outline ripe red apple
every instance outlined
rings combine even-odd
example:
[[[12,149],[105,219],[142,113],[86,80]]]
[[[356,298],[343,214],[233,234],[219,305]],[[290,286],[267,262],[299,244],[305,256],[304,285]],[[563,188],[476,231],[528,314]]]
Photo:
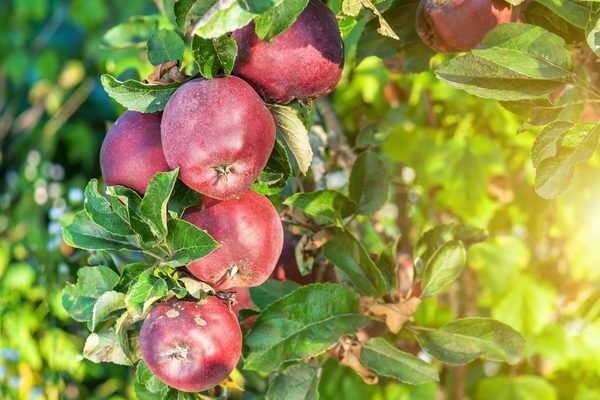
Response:
[[[141,194],[145,192],[148,183],[156,173],[171,170],[162,151],[160,126],[161,120],[161,113],[142,113],[130,111],[125,111],[113,125],[106,136],[102,145],[100,155],[100,164],[104,181],[109,185],[122,185],[132,189]]]
[[[421,0],[417,10],[416,26],[418,34],[425,43],[434,50],[440,52],[459,52],[471,50],[480,43],[486,34],[499,24],[506,23],[513,21],[513,7],[507,2],[500,0]]]
[[[182,391],[197,392],[211,388],[226,379],[235,367],[241,354],[242,334],[237,319],[226,304],[214,296],[209,296],[206,300],[198,302],[182,301],[164,302],[154,307],[144,322],[140,334],[140,347],[142,358],[149,368],[157,377],[168,385]]]
[[[343,43],[335,16],[329,8],[319,0],[310,0],[306,8],[289,28],[269,42],[263,41],[256,36],[253,23],[233,33],[232,37],[237,41],[239,51],[233,73],[250,83],[266,101],[285,104],[295,99],[308,100],[329,94],[339,81],[344,60]]]
[[[282,249],[283,239],[283,228],[277,212],[268,199],[249,189],[237,199],[231,199],[220,201],[204,197],[201,205],[188,209],[184,215],[184,219],[205,230],[219,243],[220,247],[207,256],[188,264],[191,273],[217,290],[225,290],[237,287],[249,287],[256,286],[264,282],[272,272]]]
[[[207,80],[193,80],[181,86],[169,100],[164,111],[161,126],[163,148],[168,164],[173,168],[180,167],[180,179],[189,187],[207,196],[217,199],[224,199],[238,196],[254,182],[265,166],[273,147],[275,139],[275,125],[272,115],[252,87],[239,78],[231,76]]]
[[[253,302],[250,295],[250,289],[247,287],[242,287],[238,288],[233,288],[232,290],[235,294],[235,303],[232,308],[233,312],[237,315],[241,310],[248,309],[256,309],[256,305]]]

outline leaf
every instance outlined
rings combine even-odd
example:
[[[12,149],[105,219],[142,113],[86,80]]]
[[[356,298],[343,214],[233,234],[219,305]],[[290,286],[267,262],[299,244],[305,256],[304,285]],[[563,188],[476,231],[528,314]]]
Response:
[[[600,124],[577,124],[566,130],[561,132],[568,125],[559,122],[550,125],[539,133],[532,151],[532,158],[536,167],[536,192],[542,197],[548,199],[555,198],[567,189],[570,184],[575,166],[593,156],[598,146],[600,138]]]
[[[134,80],[119,81],[107,73],[101,76],[101,82],[108,95],[124,107],[132,111],[149,113],[163,110],[168,100],[182,83],[158,84],[147,84]]]
[[[442,246],[434,253],[424,269],[422,276],[422,296],[430,296],[438,293],[444,289],[452,282],[459,277],[466,263],[466,251],[463,244],[458,241],[451,241]]]
[[[283,399],[290,400],[318,400],[319,396],[318,390],[321,374],[321,368],[315,365],[310,364],[298,363],[290,366],[282,370],[275,375],[271,381],[266,396],[266,400],[279,400]]]
[[[261,173],[256,181],[251,188],[255,191],[265,196],[269,196],[274,195],[282,191],[286,186],[292,171],[287,153],[285,149],[279,140],[276,140],[269,159],[266,166]]]
[[[269,11],[259,15],[254,19],[256,36],[257,35],[261,40],[270,41],[278,35],[283,32],[296,21],[297,17],[301,14],[308,4],[308,0],[283,0],[280,4],[274,7]]]
[[[166,238],[166,243],[171,251],[171,255],[165,262],[165,264],[175,267],[186,265],[195,260],[199,259],[208,255],[220,245],[205,231],[186,221],[178,219],[172,219],[168,221],[168,234]]]
[[[238,29],[245,26],[256,16],[267,11],[279,3],[280,0],[239,1],[239,0],[211,0],[213,4],[210,9],[203,14],[195,24],[192,33],[200,36],[204,38],[215,38]]]
[[[168,202],[168,211],[172,218],[180,219],[186,209],[192,206],[200,204],[202,197],[202,195],[187,186],[179,180],[177,180],[174,187],[172,194]]]
[[[499,100],[521,100],[538,98],[547,94],[573,79],[572,66],[569,52],[563,39],[539,27],[531,25],[510,23],[499,25],[485,37],[479,48],[467,54],[452,59],[436,70],[436,75],[451,86],[464,90],[477,96]]]
[[[118,342],[115,335],[114,328],[110,328],[108,331],[90,334],[86,340],[83,352],[84,357],[95,363],[107,362],[111,362],[116,364],[129,366],[131,363],[123,351]]]
[[[300,171],[305,175],[312,161],[313,153],[310,144],[307,130],[295,111],[292,107],[273,104],[267,104],[278,128],[295,158]]]
[[[296,193],[284,201],[284,204],[296,208],[303,210],[307,214],[313,217],[321,217],[341,227],[343,224],[342,219],[352,215],[356,210],[356,206],[353,201],[341,193],[333,190],[321,190],[309,193]]]
[[[525,345],[525,340],[519,333],[507,325],[489,318],[466,318],[454,321],[436,330],[425,330],[418,333],[417,340],[424,351],[445,363],[456,365],[462,365],[470,362],[479,357],[489,360],[515,364],[522,358]]]
[[[144,386],[145,389],[152,394],[157,394],[161,396],[161,397],[165,395],[169,389],[169,387],[155,376],[142,359],[137,363],[136,372],[136,382]]]
[[[271,304],[262,311],[251,330],[244,339],[249,350],[244,367],[246,369],[267,372],[277,369],[282,363],[317,355],[325,351],[342,336],[355,332],[357,328],[368,323],[368,318],[358,314],[358,297],[342,285],[336,284],[312,284],[300,288]]]
[[[237,56],[238,50],[237,42],[232,38],[226,35],[212,39],[205,39],[195,35],[192,40],[192,52],[195,60],[199,67],[199,70],[202,76],[208,79],[211,79],[221,72],[225,75],[231,74]]]
[[[149,225],[157,239],[162,240],[167,234],[167,205],[177,179],[179,169],[172,170],[174,171],[157,173],[150,181],[147,187],[145,195],[141,202],[139,210],[142,217]]]
[[[77,274],[77,280],[76,284],[67,283],[63,293],[62,300],[63,306],[72,318],[80,322],[84,322],[92,319],[93,315],[94,306],[98,298],[105,293],[113,289],[119,280],[119,276],[108,267],[100,266],[95,267],[83,267],[78,269]]]
[[[456,223],[448,224],[439,225],[425,232],[418,241],[413,253],[415,260],[415,265],[420,276],[423,269],[435,252],[445,244],[451,241],[456,240],[460,241],[467,247],[479,242],[487,240],[487,234],[485,230],[473,226],[460,224]]]
[[[530,375],[523,375],[519,376],[500,376],[481,380],[477,388],[475,400],[486,400],[490,399],[499,400],[557,400],[558,396],[554,387],[542,377]]]
[[[134,47],[143,47],[147,41],[158,29],[159,23],[159,19],[154,16],[136,16],[130,18],[128,21],[115,26],[106,32],[103,36],[101,41],[102,45],[115,49],[124,49]]]
[[[349,183],[349,193],[350,197],[357,205],[357,213],[365,215],[372,214],[383,206],[387,200],[390,183],[385,164],[379,155],[372,151],[365,151],[359,155],[355,162],[351,172]]]
[[[160,29],[151,36],[147,43],[147,52],[148,60],[154,65],[159,65],[165,62],[170,61],[181,60],[185,49],[185,44],[183,40],[175,31],[167,29]]]
[[[112,234],[120,236],[126,236],[134,234],[128,220],[124,220],[113,208],[110,202],[98,192],[98,181],[92,178],[86,187],[85,192],[84,208],[89,218],[96,224]]]
[[[143,315],[155,301],[167,295],[168,291],[168,287],[166,281],[161,278],[154,276],[149,271],[138,276],[131,285],[125,299],[128,309],[135,318]]]
[[[250,295],[253,302],[258,308],[262,310],[272,303],[297,289],[300,285],[293,281],[288,280],[280,281],[272,279],[269,279],[257,287],[250,288]]]
[[[125,294],[114,291],[107,291],[100,296],[95,303],[93,309],[92,317],[88,324],[89,331],[94,331],[99,323],[109,318],[114,311],[125,308]]]
[[[73,221],[68,225],[63,228],[63,238],[66,243],[73,247],[90,250],[120,250],[124,249],[135,250],[139,249],[129,238],[120,236],[113,235],[94,223],[84,211],[76,213]]]
[[[374,13],[377,18],[379,23],[379,27],[377,30],[378,33],[384,36],[389,37],[393,39],[399,40],[399,38],[386,21],[382,15],[379,11],[373,4],[370,0],[361,0],[362,6],[368,9]]]
[[[108,199],[112,206],[114,211],[121,216],[121,218],[128,220],[130,225],[137,234],[139,235],[143,242],[153,243],[156,239],[146,218],[141,215],[140,210],[142,199],[137,192],[125,187],[118,185],[113,186],[108,186],[107,189]]]
[[[360,353],[360,360],[366,367],[380,375],[396,379],[402,382],[410,384],[419,384],[427,382],[437,382],[439,379],[437,370],[424,361],[408,353],[402,352],[393,346],[382,337],[369,339],[363,346]]]
[[[362,245],[352,234],[345,230],[337,229],[334,234],[333,239],[323,246],[323,256],[333,263],[337,268],[343,272],[362,294],[378,297],[386,292],[387,288],[386,282],[381,272],[371,258]]]
[[[381,272],[388,284],[389,291],[395,291],[397,287],[398,273],[398,262],[397,257],[399,244],[402,236],[398,236],[394,242],[388,244],[386,247],[381,253],[376,263],[377,267]]]
[[[590,6],[570,0],[559,1],[561,2],[550,0],[536,0],[536,2],[543,5],[562,18],[574,26],[583,29],[585,28],[589,20],[590,12]]]
[[[177,0],[174,5],[174,13],[177,25],[181,30],[183,32],[187,33],[190,25],[196,21],[212,7],[216,2],[216,0],[203,1],[193,0]]]

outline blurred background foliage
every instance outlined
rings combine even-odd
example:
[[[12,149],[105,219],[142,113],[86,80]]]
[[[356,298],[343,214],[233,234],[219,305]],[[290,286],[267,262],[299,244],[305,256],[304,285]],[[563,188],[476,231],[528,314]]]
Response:
[[[469,250],[469,268],[445,296],[427,299],[415,317],[421,325],[436,327],[462,316],[489,315],[510,325],[527,336],[527,360],[513,367],[481,360],[464,367],[444,366],[440,385],[405,386],[384,381],[377,386],[367,386],[350,370],[328,361],[319,387],[322,399],[437,399],[444,392],[446,399],[558,399],[591,400],[600,396],[600,156],[578,168],[570,190],[556,201],[543,200],[534,193],[534,174],[529,155],[535,133],[497,103],[473,97],[438,82],[432,72],[404,73],[399,60],[368,57],[354,64],[356,26],[342,22],[346,38],[347,62],[342,82],[326,104],[333,105],[341,123],[338,127],[350,147],[380,146],[394,172],[394,186],[389,203],[373,218],[361,221],[365,244],[373,253],[381,251],[383,241],[403,232],[401,247],[407,253],[421,233],[437,224],[460,221],[488,229],[490,240]],[[60,222],[81,206],[84,185],[91,177],[99,177],[98,152],[108,125],[121,112],[100,87],[99,75],[105,71],[121,78],[146,76],[150,71],[145,59],[143,31],[140,43],[103,46],[103,36],[109,28],[139,14],[153,16],[160,25],[169,21],[158,13],[156,5],[148,0],[6,0],[0,10],[0,286],[0,399],[110,399],[135,398],[130,385],[133,371],[125,367],[94,364],[80,357],[85,329],[68,318],[60,303],[61,287],[73,278],[81,256],[61,242]],[[247,387],[260,391],[261,377],[245,376]],[[248,389],[245,398],[259,398]],[[443,56],[431,60],[435,67]]]

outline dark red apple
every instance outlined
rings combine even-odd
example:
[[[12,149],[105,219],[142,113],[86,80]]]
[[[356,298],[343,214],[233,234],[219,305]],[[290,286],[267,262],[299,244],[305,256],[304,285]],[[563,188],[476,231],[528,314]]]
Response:
[[[507,2],[500,0],[421,0],[417,9],[416,26],[418,34],[425,43],[434,50],[440,52],[461,52],[471,50],[479,44],[487,33],[500,24],[510,22],[517,19],[519,15],[514,15],[512,6]]]
[[[197,392],[211,388],[226,379],[235,367],[241,354],[242,334],[236,317],[224,302],[210,295],[207,299],[199,302],[179,301],[164,302],[154,307],[144,322],[140,334],[140,347],[142,358],[149,368],[157,377],[168,385],[182,391]]]
[[[274,270],[271,276],[271,278],[281,281],[290,280],[303,285],[313,283],[315,282],[313,274],[303,276],[299,270],[295,255],[295,250],[298,240],[286,230],[284,236],[284,242],[281,254]]]
[[[239,51],[233,73],[250,83],[266,101],[285,104],[295,99],[305,101],[328,94],[332,91],[340,79],[344,58],[343,43],[335,16],[329,8],[319,0],[310,0],[306,8],[289,28],[269,42],[263,41],[256,36],[253,23],[233,33],[232,37],[237,41]]]
[[[239,78],[231,76],[207,80],[196,80],[188,82],[179,88],[169,100],[163,113],[161,128],[163,149],[168,163],[172,168],[180,167],[180,179],[189,187],[207,196],[218,199],[225,199],[239,196],[254,182],[265,166],[273,147],[275,138],[275,125],[272,115],[252,87]]]
[[[207,256],[187,265],[191,273],[217,290],[225,290],[237,287],[249,287],[256,286],[264,282],[272,272],[281,253],[283,241],[283,228],[277,212],[268,199],[250,189],[237,198],[220,201],[205,197],[200,205],[188,209],[184,215],[184,219],[205,230],[219,243],[220,247]]]
[[[130,111],[125,111],[113,125],[106,136],[102,145],[100,155],[100,164],[104,181],[109,185],[121,185],[133,189],[142,195],[145,191],[148,183],[156,173],[171,170],[162,151],[160,126],[161,120],[161,113],[142,113]]]

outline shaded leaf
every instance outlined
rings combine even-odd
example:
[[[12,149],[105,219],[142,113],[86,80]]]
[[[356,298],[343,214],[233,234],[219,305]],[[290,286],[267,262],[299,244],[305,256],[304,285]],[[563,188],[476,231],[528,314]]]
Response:
[[[258,286],[250,288],[250,295],[253,302],[261,311],[269,305],[300,287],[300,285],[293,281],[288,280],[280,281],[272,279],[269,279],[262,284]]]
[[[296,208],[303,210],[307,214],[313,217],[320,217],[334,223],[339,226],[342,226],[342,219],[352,215],[356,209],[355,203],[347,197],[341,193],[333,190],[320,190],[309,193],[296,193],[284,201],[284,204]]]
[[[270,110],[277,126],[294,156],[300,170],[304,175],[307,171],[312,161],[313,154],[306,128],[294,109],[290,106],[286,106],[273,104],[267,104]]]
[[[110,75],[102,74],[101,81],[103,86],[108,95],[124,107],[132,111],[149,113],[163,110],[168,100],[182,83],[158,84],[147,84],[134,80],[119,81]]]
[[[290,366],[278,372],[273,378],[270,383],[268,391],[266,396],[266,400],[279,400],[283,399],[290,400],[318,400],[319,396],[318,390],[321,374],[321,370],[318,366],[310,364],[298,363]]]
[[[358,156],[352,169],[349,182],[349,196],[357,205],[357,213],[366,215],[371,214],[380,209],[387,201],[390,182],[385,165],[381,157],[376,153],[372,151],[365,151]]]

